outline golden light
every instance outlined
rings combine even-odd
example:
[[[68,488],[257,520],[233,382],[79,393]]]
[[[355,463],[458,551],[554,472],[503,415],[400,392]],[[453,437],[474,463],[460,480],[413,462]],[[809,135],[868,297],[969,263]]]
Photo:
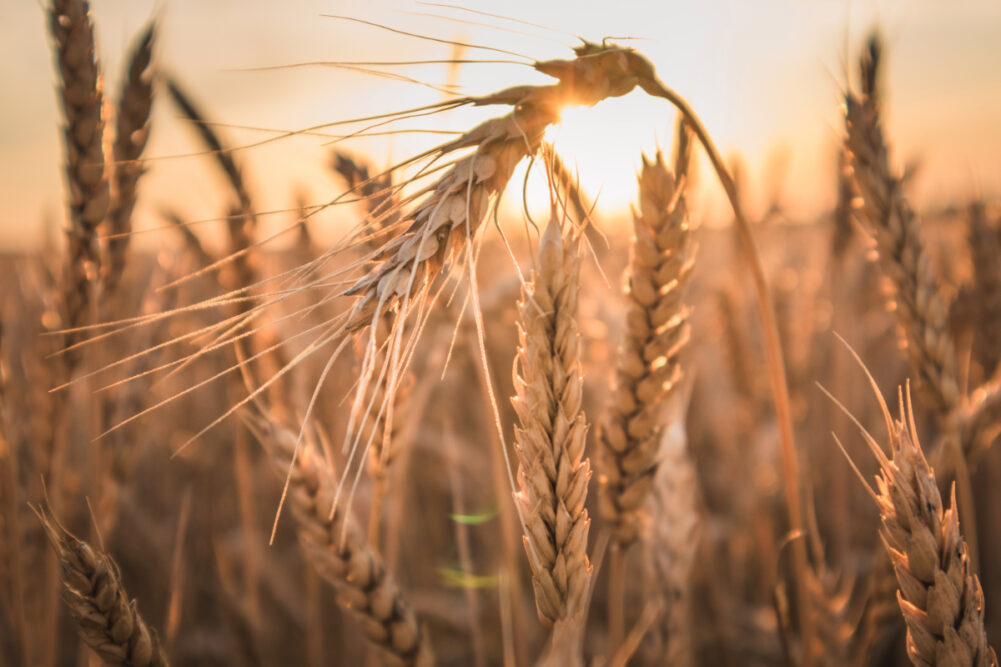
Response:
[[[562,160],[575,175],[589,202],[598,201],[594,211],[604,225],[627,219],[630,204],[635,202],[637,189],[636,176],[641,165],[641,155],[650,153],[660,146],[666,153],[670,151],[674,118],[673,111],[668,105],[636,93],[621,98],[605,100],[593,107],[567,107],[562,112],[560,122],[548,128],[544,140],[554,145]],[[530,212],[549,210],[549,196],[542,170],[533,167],[533,173],[527,184],[526,197]]]

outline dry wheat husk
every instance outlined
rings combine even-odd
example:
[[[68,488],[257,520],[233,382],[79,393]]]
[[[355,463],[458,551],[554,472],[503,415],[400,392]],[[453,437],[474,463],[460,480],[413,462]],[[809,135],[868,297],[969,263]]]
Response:
[[[408,212],[400,216],[398,224],[403,231],[383,246],[373,259],[378,263],[346,292],[361,297],[347,317],[345,330],[354,331],[368,326],[394,304],[419,292],[456,259],[475,235],[497,197],[505,188],[517,163],[538,150],[546,127],[558,121],[562,106],[593,105],[606,98],[624,95],[640,84],[640,75],[649,75],[653,68],[637,54],[617,46],[586,43],[576,49],[577,59],[540,62],[535,64],[535,69],[558,79],[558,83],[547,86],[517,86],[480,98],[468,98],[455,104],[492,105],[510,105],[514,110],[506,115],[488,120],[454,140],[438,147],[429,153],[440,158],[458,151],[474,149],[473,153],[460,159],[440,178],[416,196],[427,195]],[[396,215],[398,211],[390,210],[383,215]]]

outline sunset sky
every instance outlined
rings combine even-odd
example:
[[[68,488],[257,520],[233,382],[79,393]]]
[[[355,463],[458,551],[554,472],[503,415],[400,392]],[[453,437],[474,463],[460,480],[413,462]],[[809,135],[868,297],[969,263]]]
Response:
[[[158,62],[184,82],[211,119],[225,123],[288,130],[436,102],[443,94],[417,85],[328,68],[245,70],[315,60],[406,60],[450,57],[451,47],[321,15],[341,14],[438,37],[505,49],[539,59],[569,57],[575,34],[597,41],[606,36],[641,38],[630,43],[653,62],[661,78],[689,100],[726,156],[738,155],[746,166],[749,204],[760,208],[776,187],[791,219],[810,219],[834,202],[833,164],[841,130],[840,103],[848,62],[853,63],[870,27],[879,23],[887,39],[888,131],[897,164],[918,160],[920,170],[914,195],[920,206],[1001,195],[1001,4],[997,0],[849,2],[842,0],[705,0],[701,2],[582,1],[576,2],[464,2],[463,7],[500,13],[548,27],[540,28],[412,2],[213,0],[92,0],[106,89],[116,97],[125,53],[139,29],[154,13],[162,18]],[[6,93],[0,107],[0,251],[32,247],[64,219],[59,114],[49,37],[41,3],[10,0],[0,10],[1,83]],[[551,138],[579,169],[584,186],[608,212],[624,209],[633,197],[641,151],[669,145],[673,111],[664,103],[633,94],[586,110],[569,110]],[[311,202],[325,201],[337,193],[337,183],[324,171],[326,148],[322,138],[299,137],[240,152],[261,211],[291,208],[296,190],[305,188]],[[205,158],[176,158],[153,161],[141,191],[140,228],[161,225],[155,211],[170,206],[192,220],[220,215],[219,181]],[[158,103],[148,157],[175,156],[200,149],[164,95]],[[547,79],[519,65],[477,64],[458,71],[462,93],[481,93],[517,83],[545,83]],[[428,145],[435,135],[397,135],[341,145],[382,165]],[[410,127],[454,130],[468,128],[484,114],[455,113],[430,117]],[[449,79],[445,64],[393,70],[439,86]],[[709,180],[704,177],[705,217],[723,217]],[[269,135],[228,128],[221,130],[232,142],[249,143]],[[466,58],[508,57],[472,49]],[[488,22],[497,29],[467,23]]]

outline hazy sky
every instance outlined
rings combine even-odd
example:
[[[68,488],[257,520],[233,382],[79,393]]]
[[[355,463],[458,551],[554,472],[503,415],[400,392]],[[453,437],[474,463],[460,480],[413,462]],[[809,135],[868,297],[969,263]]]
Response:
[[[918,203],[960,201],[976,194],[1001,196],[1001,1],[984,0],[950,3],[899,0],[867,3],[838,0],[758,0],[538,2],[465,2],[465,7],[497,12],[549,27],[551,31],[412,2],[213,0],[92,0],[106,89],[116,97],[124,53],[145,21],[154,13],[163,18],[158,53],[160,65],[178,75],[216,121],[288,130],[435,102],[442,94],[420,86],[327,68],[244,71],[253,68],[317,60],[400,60],[449,57],[450,47],[321,16],[325,13],[343,14],[440,37],[499,47],[540,59],[568,56],[575,34],[597,41],[605,36],[645,38],[632,43],[655,64],[662,79],[690,100],[724,153],[739,154],[748,168],[749,201],[758,206],[777,183],[792,217],[811,217],[833,200],[833,161],[841,128],[840,99],[847,61],[853,62],[869,28],[879,22],[888,40],[888,130],[897,163],[919,159]],[[29,246],[43,238],[44,220],[61,225],[65,215],[55,77],[42,5],[26,0],[5,0],[0,7],[0,84],[6,92],[0,115],[0,250]],[[564,125],[551,136],[578,165],[586,189],[601,193],[601,205],[608,210],[622,208],[631,200],[641,151],[669,145],[673,113],[664,102],[646,100],[636,93],[590,110],[566,112]],[[263,211],[292,207],[296,188],[307,188],[311,202],[336,195],[336,182],[325,173],[323,138],[301,137],[238,153]],[[220,215],[219,180],[203,157],[154,161],[141,190],[140,226],[159,225],[156,210],[170,206],[192,219]],[[504,85],[546,81],[526,66],[485,64],[464,67],[457,77],[466,92],[486,92]],[[171,156],[199,149],[164,97],[156,110],[149,156]],[[342,145],[384,163],[428,144],[428,136],[398,136]],[[476,121],[469,113],[422,120],[420,128],[461,129]],[[449,77],[444,65],[396,70],[441,86]],[[250,142],[269,135],[224,129],[232,141]],[[414,14],[435,13],[466,21],[487,21],[503,30]],[[468,51],[466,58],[498,57],[487,51]]]

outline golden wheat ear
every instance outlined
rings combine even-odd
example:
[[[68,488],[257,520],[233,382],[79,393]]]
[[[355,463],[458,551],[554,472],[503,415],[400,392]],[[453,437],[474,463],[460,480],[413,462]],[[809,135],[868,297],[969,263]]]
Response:
[[[613,651],[624,637],[625,557],[632,544],[639,539],[660,459],[666,402],[675,392],[682,378],[681,354],[690,336],[689,310],[683,299],[694,264],[694,246],[690,235],[685,183],[690,157],[689,129],[679,122],[676,160],[672,171],[659,152],[652,161],[644,158],[639,180],[639,204],[633,212],[634,230],[624,299],[626,303],[626,329],[619,356],[614,392],[599,434],[600,507],[602,515],[611,525],[615,542],[610,563],[610,622]]]
[[[55,0],[48,8],[49,25],[55,48],[59,79],[59,91],[66,123],[64,128],[65,170],[68,194],[69,224],[67,231],[68,253],[64,264],[63,307],[63,326],[69,330],[92,322],[91,310],[94,302],[93,288],[101,263],[97,239],[97,228],[104,220],[109,209],[110,193],[103,143],[104,128],[102,78],[97,60],[93,24],[91,20],[89,4],[86,0]],[[71,373],[79,361],[79,354],[71,353],[65,356],[66,367]],[[66,345],[71,346],[81,338],[77,331],[67,336]]]
[[[878,248],[880,268],[894,286],[889,304],[896,314],[911,365],[920,380],[921,396],[939,419],[946,419],[961,402],[957,373],[955,346],[947,322],[948,310],[932,270],[920,231],[919,221],[903,191],[902,178],[890,167],[889,150],[882,128],[879,81],[882,46],[878,35],[873,35],[860,63],[862,95],[846,92],[846,128],[845,147],[849,153],[853,182],[862,202],[859,214],[874,237]]]
[[[73,536],[42,509],[33,508],[42,524],[52,547],[59,559],[64,602],[75,621],[81,639],[103,660],[109,664],[133,667],[167,667],[169,663],[155,631],[142,618],[135,600],[130,600],[121,580],[118,566],[110,556]]]
[[[337,477],[315,441],[316,432],[306,423],[303,439],[264,416],[245,413],[246,422],[268,453],[277,472],[284,477],[288,475],[288,502],[296,521],[296,529],[307,559],[320,577],[335,588],[339,604],[354,615],[367,641],[381,650],[393,663],[417,667],[430,667],[434,661],[429,637],[377,552],[372,549],[354,525],[344,507],[333,505],[339,484]]]
[[[580,336],[577,323],[581,256],[580,235],[555,211],[540,241],[536,268],[519,304],[519,344],[515,365],[515,396],[512,400],[518,419],[515,444],[519,465],[517,498],[525,525],[525,547],[529,558],[538,615],[543,624],[552,630],[553,644],[550,650],[559,650],[564,664],[583,664],[579,643],[569,639],[575,635],[580,639],[586,617],[591,570],[587,554],[587,538],[590,521],[585,505],[591,465],[584,455],[587,426],[582,407],[583,386],[580,363]]]
[[[925,458],[917,437],[909,392],[900,402],[901,417],[893,422],[889,437],[890,457],[880,457],[881,472],[877,480],[878,504],[882,521],[881,538],[894,568],[899,586],[897,597],[907,628],[907,651],[914,665],[973,665],[984,667],[997,665],[997,656],[988,644],[984,626],[984,600],[978,576],[972,571],[967,544],[961,534],[953,489],[948,508],[944,508],[934,471]]]
[[[875,489],[869,487],[853,462],[848,460],[879,508],[882,525],[880,537],[895,574],[898,588],[896,596],[907,630],[907,652],[913,664],[919,667],[942,665],[974,665],[978,667],[995,667],[998,663],[994,650],[989,646],[984,626],[984,598],[979,580],[971,565],[968,547],[960,532],[954,489],[950,494],[950,506],[945,509],[934,470],[926,458],[919,441],[909,387],[898,391],[899,418],[893,417],[874,379],[857,354],[849,347],[850,352],[862,368],[878,402],[887,431],[887,443],[881,443],[836,399],[824,390],[858,428],[880,467]]]

